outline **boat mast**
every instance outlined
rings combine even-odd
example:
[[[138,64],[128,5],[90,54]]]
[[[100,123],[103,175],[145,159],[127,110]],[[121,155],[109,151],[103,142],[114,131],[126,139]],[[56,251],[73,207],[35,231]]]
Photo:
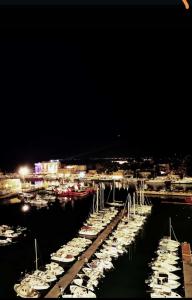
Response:
[[[113,202],[115,202],[115,179],[113,182]]]
[[[130,202],[129,204],[130,198],[128,193],[128,196],[127,203],[128,201],[127,206],[127,219],[129,220],[130,206]]]
[[[99,193],[98,189],[98,185],[97,187],[96,200],[96,211],[98,214],[98,204],[99,198],[98,191]]]
[[[133,211],[135,217],[135,193],[133,193]]]
[[[95,193],[93,196],[93,204],[92,211],[94,214],[95,210]]]
[[[106,184],[102,183],[102,188],[103,186],[102,193],[102,209],[104,209],[105,203],[105,194],[104,193],[105,189],[105,185]]]
[[[169,236],[171,240],[171,217],[169,217]]]
[[[36,270],[38,270],[38,264],[37,251],[37,241],[35,237],[35,260],[36,266]]]

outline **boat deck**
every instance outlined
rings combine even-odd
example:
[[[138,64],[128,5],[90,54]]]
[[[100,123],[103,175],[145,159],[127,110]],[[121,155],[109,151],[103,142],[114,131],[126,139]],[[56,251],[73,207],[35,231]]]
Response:
[[[192,261],[191,248],[189,243],[184,242],[183,244],[182,242],[182,252],[183,268],[184,282],[185,298],[192,298]]]
[[[113,220],[102,232],[86,251],[80,256],[78,262],[77,260],[64,276],[60,278],[60,279],[53,287],[45,296],[45,298],[58,298],[61,294],[61,290],[59,289],[65,290],[68,286],[73,280],[84,265],[88,262],[91,257],[96,251],[108,236],[112,231],[114,228],[122,218],[124,214],[124,210],[121,210]]]

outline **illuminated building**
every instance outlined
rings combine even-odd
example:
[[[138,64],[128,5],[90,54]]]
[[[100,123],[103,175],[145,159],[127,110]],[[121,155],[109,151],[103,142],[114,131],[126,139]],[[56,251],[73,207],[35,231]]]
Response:
[[[52,161],[45,162],[41,162],[35,163],[35,173],[38,174],[57,174],[60,166],[60,162],[58,160],[54,161],[56,160],[50,160]]]
[[[4,195],[12,193],[16,193],[21,192],[21,183],[20,179],[15,179],[11,178],[11,179],[0,178],[0,195]]]

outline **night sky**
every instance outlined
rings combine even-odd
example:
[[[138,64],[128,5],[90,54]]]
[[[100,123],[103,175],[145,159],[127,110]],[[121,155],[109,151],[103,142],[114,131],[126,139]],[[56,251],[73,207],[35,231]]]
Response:
[[[51,5],[100,5],[177,5],[181,2],[178,0],[0,0],[0,4],[11,5]]]
[[[137,8],[81,8],[76,7],[55,9],[46,9],[1,10],[1,17],[0,61],[1,87],[0,91],[1,105],[1,149],[0,168],[21,163],[38,161],[45,159],[68,157],[85,153],[93,156],[102,149],[106,155],[114,148],[114,154],[126,154],[130,151],[153,151],[159,153],[169,151],[181,151],[191,152],[190,142],[191,134],[191,115],[190,102],[191,78],[190,73],[192,68],[191,55],[192,51],[191,40],[192,29],[191,24],[191,12],[187,12],[180,6],[175,9],[164,10]]]

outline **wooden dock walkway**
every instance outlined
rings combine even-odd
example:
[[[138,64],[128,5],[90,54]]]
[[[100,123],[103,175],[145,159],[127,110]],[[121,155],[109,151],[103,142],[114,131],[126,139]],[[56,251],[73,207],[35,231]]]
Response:
[[[60,296],[61,292],[61,287],[64,291],[67,287],[72,281],[75,278],[77,274],[88,261],[112,231],[114,228],[122,218],[124,214],[124,210],[121,210],[111,223],[107,226],[91,245],[79,258],[68,271],[53,287],[45,296],[45,298],[57,298]]]
[[[192,298],[192,261],[191,248],[189,243],[183,242],[181,248],[182,246],[182,252],[183,268],[184,282],[185,298]]]

